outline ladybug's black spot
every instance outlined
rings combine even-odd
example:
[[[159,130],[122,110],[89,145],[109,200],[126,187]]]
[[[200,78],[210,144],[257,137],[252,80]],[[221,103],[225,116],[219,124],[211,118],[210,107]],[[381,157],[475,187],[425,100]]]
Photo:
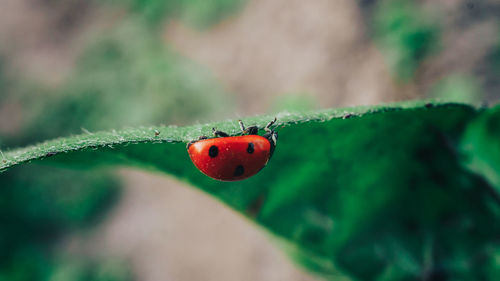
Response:
[[[211,158],[213,158],[217,156],[218,154],[218,147],[214,145],[212,145],[209,149],[209,153],[208,153]]]
[[[234,176],[240,176],[244,174],[244,167],[242,165],[238,165],[235,170],[234,172]]]
[[[249,144],[248,142],[248,146],[247,151],[250,155],[251,154],[254,152],[254,144],[250,142]]]

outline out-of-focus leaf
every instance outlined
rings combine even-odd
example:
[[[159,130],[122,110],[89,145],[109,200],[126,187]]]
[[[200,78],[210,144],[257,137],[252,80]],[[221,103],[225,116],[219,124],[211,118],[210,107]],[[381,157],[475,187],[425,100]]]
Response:
[[[246,0],[192,0],[188,1],[178,0],[107,0],[104,2],[110,2],[128,7],[132,13],[137,14],[152,26],[158,26],[167,19],[175,18],[179,18],[187,23],[200,28],[209,26],[217,22],[223,18],[235,12],[242,7]]]
[[[3,265],[13,259],[15,254],[24,251],[21,249],[32,246],[48,255],[51,244],[68,231],[84,226],[99,219],[103,212],[111,207],[119,194],[118,183],[108,174],[101,171],[85,171],[63,170],[50,167],[36,167],[32,165],[26,165],[26,167],[18,167],[6,173],[0,174],[0,230],[0,272]]]
[[[181,1],[183,6],[183,10],[181,14],[181,18],[187,23],[199,28],[208,27],[216,23],[225,17],[239,10],[246,2],[246,0],[194,0],[190,1]]]
[[[276,112],[283,111],[302,112],[314,110],[319,108],[319,104],[317,100],[313,96],[302,93],[288,93],[290,94],[283,95],[276,97],[272,103],[272,111]]]
[[[390,66],[394,76],[403,81],[407,81],[413,77],[414,73],[424,58],[437,49],[439,42],[439,29],[436,23],[412,1],[382,0],[379,3],[374,16],[374,33],[376,41]]]
[[[465,165],[473,171],[481,176],[497,189],[497,193],[500,197],[500,117],[500,105],[490,110],[486,110],[468,125],[460,144]]]
[[[115,260],[106,260],[102,261],[98,264],[70,258],[66,258],[65,260],[60,262],[50,276],[48,281],[65,281],[69,280],[74,281],[123,281],[134,280],[129,268],[122,262]]]
[[[472,77],[466,75],[454,74],[456,75],[451,75],[439,81],[432,87],[430,95],[434,98],[445,100],[450,100],[462,102],[470,104],[479,104],[483,98],[480,90],[480,86],[478,82]]]

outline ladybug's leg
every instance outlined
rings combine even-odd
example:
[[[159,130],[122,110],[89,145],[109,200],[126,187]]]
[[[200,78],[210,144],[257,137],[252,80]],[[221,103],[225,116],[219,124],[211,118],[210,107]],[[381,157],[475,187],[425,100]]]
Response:
[[[274,119],[274,120],[271,121],[265,126],[264,130],[267,132],[272,132],[272,129],[271,131],[270,126],[272,126],[277,120],[276,116]]]
[[[228,137],[230,136],[226,133],[221,131],[219,131],[214,128],[212,128],[212,129],[214,136],[219,137]]]
[[[239,124],[243,134],[253,135],[257,135],[258,133],[258,127],[256,126],[251,126],[247,128],[245,128],[241,120],[239,120]]]
[[[245,127],[242,121],[240,120],[238,120],[240,127],[242,132],[245,133]]]

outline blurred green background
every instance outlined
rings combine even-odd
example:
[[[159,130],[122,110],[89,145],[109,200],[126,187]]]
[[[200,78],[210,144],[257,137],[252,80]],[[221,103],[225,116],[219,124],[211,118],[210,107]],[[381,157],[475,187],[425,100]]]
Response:
[[[301,110],[377,103],[429,97],[464,101],[479,105],[496,103],[500,97],[500,2],[492,0],[461,1],[329,0],[263,0],[255,1],[233,0],[99,0],[4,0],[0,12],[0,151],[62,136],[145,125],[179,125],[287,110]],[[28,165],[0,174],[0,280],[313,280],[312,276],[299,271],[272,248],[262,235],[226,209],[175,181],[129,170],[106,170],[78,171]],[[160,246],[168,241],[176,245]]]

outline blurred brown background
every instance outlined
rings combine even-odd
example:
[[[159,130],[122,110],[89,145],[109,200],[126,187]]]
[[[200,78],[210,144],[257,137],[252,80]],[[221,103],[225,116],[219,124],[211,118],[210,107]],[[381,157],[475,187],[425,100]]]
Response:
[[[470,1],[459,0],[417,1],[336,0],[160,1],[119,0],[97,1],[73,0],[3,0],[0,11],[0,147],[4,150],[50,138],[89,131],[153,124],[186,124],[287,110],[303,110],[398,101],[417,98],[443,98],[480,104],[497,102],[499,97],[500,34],[499,27],[500,3],[494,0]],[[122,187],[105,211],[95,211],[100,219],[85,227],[65,228],[49,239],[50,265],[43,273],[12,278],[18,261],[9,255],[1,268],[0,280],[31,280],[69,280],[85,271],[86,266],[59,266],[59,261],[68,257],[81,256],[107,265],[93,274],[96,280],[315,280],[296,267],[268,239],[266,234],[244,219],[206,195],[172,178],[128,169],[104,172],[108,177],[121,177]],[[2,180],[4,187],[20,180],[13,176]]]

